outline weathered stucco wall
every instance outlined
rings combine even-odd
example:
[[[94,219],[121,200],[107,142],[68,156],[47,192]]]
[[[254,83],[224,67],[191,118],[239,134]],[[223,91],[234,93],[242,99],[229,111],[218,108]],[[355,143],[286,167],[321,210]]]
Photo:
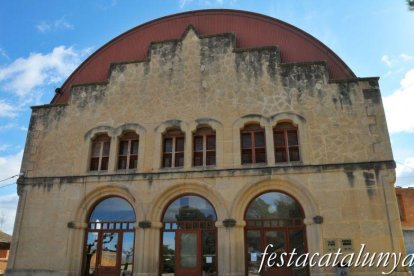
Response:
[[[180,194],[193,193],[202,195],[211,201],[218,214],[218,234],[219,275],[244,275],[244,211],[249,201],[262,192],[273,190],[283,191],[295,197],[303,207],[306,215],[308,246],[310,252],[323,252],[325,239],[353,239],[355,251],[364,242],[370,251],[404,251],[401,229],[393,186],[395,178],[393,160],[377,79],[356,79],[332,82],[328,78],[324,62],[281,64],[278,49],[274,47],[255,49],[235,49],[235,36],[230,34],[199,38],[191,27],[181,40],[155,43],[150,46],[148,60],[115,64],[110,69],[110,76],[107,83],[81,85],[72,88],[72,95],[68,105],[34,107],[22,167],[24,175],[19,184],[20,199],[9,270],[17,275],[29,271],[62,275],[76,275],[80,272],[86,215],[95,202],[108,195],[119,195],[129,200],[135,209],[138,221],[150,220],[153,228],[136,230],[135,275],[157,275],[159,232],[162,211],[169,201]],[[275,165],[271,129],[279,120],[290,120],[299,126],[302,162],[292,165]],[[240,129],[246,122],[258,122],[266,128],[267,165],[240,165]],[[217,132],[217,165],[213,168],[191,168],[192,133],[199,123],[209,123]],[[161,134],[167,127],[179,125],[186,134],[185,168],[161,169]],[[115,171],[117,138],[124,129],[135,129],[140,136],[138,171]],[[88,164],[91,136],[104,131],[112,137],[109,172],[88,172]],[[365,268],[354,271],[355,275],[379,275],[378,270]],[[223,228],[222,221],[228,218],[237,219],[236,228]],[[329,275],[335,271],[314,268],[311,275]],[[314,216],[323,216],[323,224],[314,224]],[[406,275],[400,267],[397,275]]]
[[[143,127],[146,144],[145,148],[141,147],[140,154],[144,154],[142,171],[147,172],[159,169],[160,155],[153,155],[158,150],[153,143],[159,134],[155,131],[164,121],[175,120],[182,121],[188,132],[194,131],[197,119],[210,118],[218,121],[223,128],[222,137],[217,137],[223,144],[223,158],[217,167],[221,168],[240,167],[233,144],[239,144],[238,132],[232,130],[241,118],[256,120],[255,115],[262,117],[262,122],[272,127],[278,119],[290,119],[293,114],[300,118],[300,131],[307,134],[301,141],[304,164],[317,164],[393,160],[380,96],[376,79],[352,80],[340,82],[329,82],[324,63],[280,64],[278,48],[270,48],[239,50],[234,48],[235,37],[231,34],[199,39],[191,29],[183,41],[172,41],[151,44],[148,61],[114,64],[111,68],[110,77],[107,84],[91,84],[74,87],[69,105],[53,107],[49,106],[34,108],[23,170],[29,177],[79,175],[87,173],[85,162],[88,158],[90,142],[84,136],[90,130],[101,126],[116,128],[126,123],[136,123]],[[116,145],[113,139],[112,148]]]

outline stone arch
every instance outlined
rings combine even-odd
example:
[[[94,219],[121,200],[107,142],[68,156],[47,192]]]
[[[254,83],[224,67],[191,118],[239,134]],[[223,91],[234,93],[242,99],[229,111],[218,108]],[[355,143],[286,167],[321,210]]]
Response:
[[[79,204],[74,213],[73,220],[68,223],[68,227],[72,229],[69,236],[69,241],[68,256],[70,256],[69,261],[69,266],[71,270],[80,273],[83,255],[84,250],[83,245],[85,233],[88,217],[96,204],[105,199],[113,196],[116,197],[120,197],[128,201],[134,210],[136,218],[136,223],[144,218],[142,202],[138,201],[126,187],[115,185],[106,185],[95,189],[86,194]],[[135,243],[139,243],[138,236]]]
[[[230,210],[231,212],[231,217],[235,219],[239,225],[245,225],[244,214],[250,202],[258,196],[264,193],[274,191],[282,192],[294,198],[301,206],[304,212],[305,217],[304,222],[306,225],[306,232],[309,252],[322,252],[323,248],[322,236],[322,232],[320,224],[315,224],[312,218],[319,214],[319,208],[317,203],[310,191],[303,185],[288,177],[285,179],[271,179],[268,177],[263,177],[261,180],[246,184],[239,192],[234,200]]]
[[[259,114],[247,114],[249,115],[245,115],[238,119],[233,123],[233,128],[239,129],[240,130],[245,125],[251,123],[259,123],[264,129],[268,122],[268,118]]]
[[[87,194],[80,203],[75,213],[75,222],[86,222],[91,211],[97,203],[106,198],[113,197],[120,197],[124,199],[130,203],[134,210],[136,217],[137,221],[144,219],[144,211],[142,202],[136,199],[129,190],[128,188],[120,186],[112,185],[106,185],[106,186],[95,189]]]
[[[280,122],[290,122],[298,128],[299,148],[301,158],[301,162],[305,163],[309,158],[310,153],[308,144],[309,139],[308,134],[308,126],[304,117],[299,114],[292,112],[282,112],[274,114],[270,118],[270,123],[272,130],[272,140],[273,138],[273,128]]]
[[[147,218],[151,221],[155,223],[155,225],[161,224],[163,212],[174,199],[180,197],[180,195],[188,195],[186,194],[198,195],[204,198],[209,201],[214,208],[216,212],[217,218],[217,222],[220,222],[228,217],[228,210],[225,202],[221,195],[217,192],[210,188],[205,184],[201,184],[192,182],[190,183],[182,183],[173,185],[166,189],[160,192],[160,194],[152,203],[149,207],[149,210]]]
[[[268,118],[259,114],[248,114],[236,120],[233,124],[233,161],[235,166],[241,166],[241,158],[240,131],[246,124],[253,123],[259,123],[265,130],[266,143],[266,147],[267,163],[270,164],[274,163],[274,159],[275,158],[271,159],[271,155],[269,155],[269,151],[273,148],[273,143],[271,143],[272,139],[269,135],[271,135],[270,129],[271,129]]]
[[[287,180],[277,179],[270,179],[267,177],[261,180],[251,183],[247,183],[238,193],[231,207],[231,216],[238,221],[243,221],[245,211],[249,204],[255,197],[268,191],[278,191],[283,192],[295,198],[302,207],[304,211],[306,220],[311,219],[316,215],[318,215],[319,211],[318,206],[310,191],[304,186],[295,182],[291,179]]]
[[[127,124],[123,124],[118,127],[114,129],[114,135],[118,136],[121,135],[123,131],[130,130],[134,131],[140,136],[145,134],[146,130],[144,127],[139,124],[135,123],[125,123]]]
[[[107,135],[111,137],[114,137],[113,128],[109,126],[97,126],[99,127],[95,127],[87,131],[84,136],[84,140],[87,141],[91,140],[94,137],[98,134],[105,133],[109,134]]]

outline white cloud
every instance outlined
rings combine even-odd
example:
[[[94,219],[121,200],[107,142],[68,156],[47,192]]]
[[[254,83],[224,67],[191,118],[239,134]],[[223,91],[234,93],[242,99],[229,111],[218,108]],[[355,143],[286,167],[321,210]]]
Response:
[[[0,156],[0,180],[8,178],[15,175],[18,175],[20,171],[21,163],[23,155],[23,150],[22,150],[17,153],[13,155],[4,156]],[[13,183],[15,182],[17,178],[14,178],[3,182],[1,182],[0,186],[3,185]]]
[[[401,53],[403,54],[399,54],[401,55],[399,56],[402,61],[407,62],[413,59],[413,56],[408,55],[404,53]]]
[[[0,48],[0,56],[8,60],[11,58],[9,57],[4,49]]]
[[[409,62],[414,59],[414,57],[405,53],[403,53],[398,56],[399,57],[390,57],[390,56],[386,54],[381,57],[381,61],[388,67],[393,67],[402,63],[406,63]]]
[[[0,118],[4,117],[11,118],[16,117],[17,113],[17,111],[15,107],[5,101],[0,99]]]
[[[1,125],[0,126],[0,132],[7,131],[13,129],[17,130],[26,131],[28,130],[28,128],[24,126],[15,124],[16,123],[7,123],[9,124]]]
[[[19,198],[17,194],[11,194],[7,195],[1,195],[0,198],[0,229],[5,232],[11,235],[13,230],[16,212],[17,208],[18,200]]]
[[[42,86],[60,83],[72,72],[81,61],[91,50],[91,48],[80,50],[75,50],[73,47],[59,46],[56,47],[49,53],[44,54],[40,53],[31,53],[28,58],[22,57],[17,59],[8,65],[0,68],[0,87],[7,91],[11,91],[22,98],[29,96],[32,91]]]
[[[414,110],[413,106],[414,102],[414,69],[411,69],[406,73],[404,78],[400,81],[400,88],[388,96],[384,97],[384,107],[386,115],[388,127],[390,133],[407,132],[414,132]]]
[[[401,162],[401,163],[397,161],[396,173],[397,179],[396,185],[402,187],[414,187],[414,157],[407,157],[409,158],[405,158],[404,162]]]
[[[101,9],[103,10],[107,10],[111,8],[116,6],[118,4],[118,0],[101,0],[97,2],[97,6]]]
[[[392,67],[392,66],[394,62],[393,59],[392,61],[388,55],[383,55],[381,59],[381,61],[385,63],[388,67]]]
[[[3,144],[1,145],[0,146],[0,152],[4,151],[10,148],[11,146],[8,144]]]
[[[401,165],[401,163],[397,163],[396,174],[397,177],[401,177],[407,174],[414,174],[414,157],[407,157]]]
[[[55,30],[70,30],[74,29],[74,26],[65,19],[65,17],[63,17],[59,19],[52,22],[44,21],[43,21],[36,25],[37,30],[40,32],[44,33]]]
[[[10,194],[6,195],[0,195],[0,228],[5,232],[11,234],[13,229],[15,217],[17,206],[18,198],[17,194]],[[22,150],[17,153],[18,154],[5,156],[0,156],[0,180],[6,179],[19,174],[23,154]],[[17,177],[3,181],[0,183],[0,187],[6,185],[11,184],[16,182]]]

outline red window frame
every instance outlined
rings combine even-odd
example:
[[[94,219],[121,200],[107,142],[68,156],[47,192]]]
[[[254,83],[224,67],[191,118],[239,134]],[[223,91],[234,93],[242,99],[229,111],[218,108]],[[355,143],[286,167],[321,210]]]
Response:
[[[91,171],[107,171],[108,169],[109,162],[110,146],[111,138],[106,134],[101,134],[96,136],[96,137],[92,139],[91,149],[91,153],[89,169]]]
[[[267,162],[266,151],[266,145],[265,130],[258,124],[251,124],[244,127],[241,131],[241,160],[242,164],[248,164],[265,163]]]
[[[184,161],[185,139],[185,134],[179,129],[172,129],[168,131],[163,135],[163,143],[162,168],[178,168],[184,166]]]
[[[117,166],[118,170],[137,169],[138,164],[139,144],[139,136],[134,132],[130,131],[124,133],[120,138],[119,142],[118,155],[118,164]]]
[[[275,162],[278,163],[296,162],[300,162],[301,158],[300,152],[299,137],[298,128],[289,122],[283,122],[276,125],[273,130],[273,134],[275,154]]]
[[[214,130],[209,127],[204,127],[197,129],[193,136],[193,166],[212,166],[216,165],[216,135]]]

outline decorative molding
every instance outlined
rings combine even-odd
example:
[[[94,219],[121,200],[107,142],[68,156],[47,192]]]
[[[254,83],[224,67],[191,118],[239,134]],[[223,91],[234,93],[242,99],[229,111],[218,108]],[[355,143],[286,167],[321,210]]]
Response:
[[[150,221],[140,221],[138,224],[139,228],[144,228],[142,229],[151,228],[152,225]]]
[[[224,227],[229,228],[234,227],[236,224],[236,220],[232,218],[228,218],[228,219],[223,220],[223,223]]]
[[[313,217],[313,222],[316,224],[322,224],[324,220],[324,218],[322,216],[318,215]]]

